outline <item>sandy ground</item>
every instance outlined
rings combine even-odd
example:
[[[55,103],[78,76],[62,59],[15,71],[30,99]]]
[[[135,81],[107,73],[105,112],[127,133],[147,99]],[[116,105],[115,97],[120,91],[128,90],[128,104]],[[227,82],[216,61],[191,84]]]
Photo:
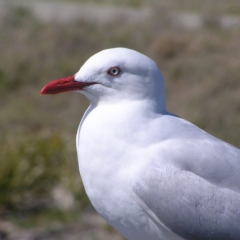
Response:
[[[93,22],[99,24],[103,24],[111,22],[111,21],[121,19],[132,24],[138,22],[146,21],[156,14],[156,9],[148,7],[142,8],[135,8],[119,7],[103,5],[86,4],[66,3],[62,3],[50,1],[39,1],[17,0],[0,0],[0,13],[10,6],[18,6],[26,8],[30,10],[36,18],[43,22],[50,22],[55,21],[65,23],[82,20]],[[170,22],[175,25],[183,27],[190,30],[202,29],[208,21],[215,21],[221,28],[233,28],[240,27],[240,18],[235,16],[211,16],[211,19],[200,14],[185,12],[175,12],[172,11],[164,13]]]
[[[0,240],[67,240],[123,240],[123,238],[110,227],[107,224],[96,212],[90,211],[81,215],[81,219],[76,223],[69,224],[65,225],[59,224],[51,226],[46,230],[46,228],[41,228],[21,229],[10,222],[0,220]]]

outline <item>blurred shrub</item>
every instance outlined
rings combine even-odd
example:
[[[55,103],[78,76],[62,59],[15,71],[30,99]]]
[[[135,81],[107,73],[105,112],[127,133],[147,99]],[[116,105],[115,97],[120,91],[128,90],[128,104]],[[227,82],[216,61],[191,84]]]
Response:
[[[178,57],[178,55],[183,54],[185,53],[187,48],[189,44],[189,39],[184,36],[178,36],[178,34],[171,32],[165,32],[157,37],[152,45],[152,54],[159,58],[161,58],[165,61]]]
[[[4,213],[7,211],[29,211],[35,209],[53,205],[51,202],[51,192],[54,187],[61,182],[62,178],[61,174],[66,166],[65,162],[65,154],[66,150],[64,142],[62,138],[58,133],[50,136],[43,136],[33,135],[23,140],[14,140],[6,142],[7,141],[1,138],[0,151],[0,213]]]

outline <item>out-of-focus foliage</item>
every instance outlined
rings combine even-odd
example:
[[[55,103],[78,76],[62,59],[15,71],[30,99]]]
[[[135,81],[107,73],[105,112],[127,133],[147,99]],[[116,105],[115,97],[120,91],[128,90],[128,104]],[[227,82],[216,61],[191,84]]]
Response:
[[[7,142],[2,139],[0,143],[0,146],[4,146],[0,152],[1,159],[0,178],[0,210],[4,211],[5,210],[23,211],[28,210],[42,206],[44,203],[46,196],[49,195],[49,191],[61,181],[61,177],[60,173],[64,173],[63,168],[66,167],[65,154],[66,149],[65,149],[63,141],[59,135],[55,134],[56,135],[41,137],[33,135],[24,139],[16,139],[15,141]]]

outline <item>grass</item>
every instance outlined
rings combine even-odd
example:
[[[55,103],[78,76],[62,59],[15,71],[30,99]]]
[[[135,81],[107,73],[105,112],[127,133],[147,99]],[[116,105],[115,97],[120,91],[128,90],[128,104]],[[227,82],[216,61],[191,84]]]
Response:
[[[4,148],[1,149],[2,155],[2,163],[0,173],[0,190],[1,194],[0,199],[0,206],[3,206],[8,209],[18,209],[32,207],[36,207],[33,205],[38,205],[38,201],[40,202],[48,192],[50,190],[49,186],[55,185],[60,179],[58,171],[63,163],[64,155],[63,141],[61,139],[58,135],[46,137],[38,138],[37,139],[34,134],[31,138],[21,142],[17,142],[5,143],[6,139],[2,140],[1,147],[4,143]],[[30,202],[34,200],[34,204]]]
[[[78,172],[77,160],[75,146],[75,134],[81,117],[88,105],[88,101],[82,95],[69,93],[53,96],[40,96],[39,91],[50,80],[75,73],[88,57],[101,50],[107,48],[121,46],[135,49],[146,54],[154,59],[161,69],[166,81],[168,96],[168,109],[173,112],[191,121],[216,136],[239,147],[240,147],[239,129],[240,117],[240,87],[239,83],[240,73],[240,51],[239,44],[240,32],[235,30],[223,30],[216,26],[207,27],[201,30],[190,32],[183,29],[177,29],[169,24],[165,24],[164,16],[154,15],[152,19],[142,24],[131,25],[127,22],[113,22],[103,26],[83,22],[79,22],[63,25],[55,23],[45,24],[38,22],[27,10],[20,8],[13,8],[0,17],[0,94],[1,98],[0,123],[0,219],[8,219],[23,227],[39,226],[44,222],[58,221],[65,222],[75,218],[75,212],[79,213],[88,203]],[[53,192],[59,186],[74,198],[74,204],[70,210],[62,209],[53,196]]]

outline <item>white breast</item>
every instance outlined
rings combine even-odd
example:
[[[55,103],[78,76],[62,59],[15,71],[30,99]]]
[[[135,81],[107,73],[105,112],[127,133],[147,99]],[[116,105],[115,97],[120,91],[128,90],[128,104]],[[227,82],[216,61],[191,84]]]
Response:
[[[105,106],[92,109],[91,107],[86,113],[81,124],[80,124],[77,136],[77,145],[79,165],[81,176],[88,196],[91,202],[100,215],[127,238],[131,240],[152,240],[167,239],[166,235],[172,234],[171,239],[181,239],[173,234],[160,223],[159,220],[154,219],[153,213],[147,213],[148,209],[142,205],[132,190],[140,172],[148,162],[144,155],[144,149],[141,145],[145,141],[140,139],[145,134],[141,133],[149,128],[146,124],[143,131],[141,129],[146,116],[136,116],[140,123],[135,122],[129,127],[129,120],[125,121],[125,117],[134,115],[134,111],[130,111],[124,116],[118,116],[119,109],[114,106],[113,110],[111,106]],[[128,128],[134,128],[137,134],[129,135]]]

